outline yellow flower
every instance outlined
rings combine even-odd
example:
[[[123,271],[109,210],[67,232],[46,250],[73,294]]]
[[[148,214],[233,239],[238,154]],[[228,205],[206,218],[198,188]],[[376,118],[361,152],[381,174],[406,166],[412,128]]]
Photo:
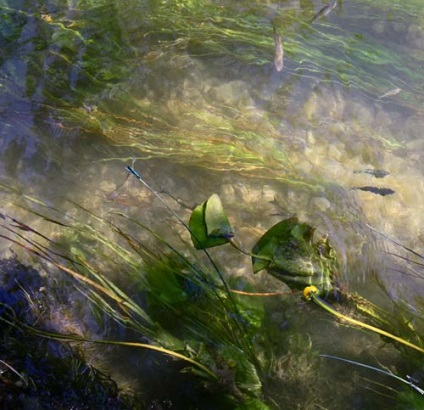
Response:
[[[307,286],[309,287],[305,287],[303,291],[303,295],[305,299],[305,300],[309,301],[312,299],[310,295],[312,294],[310,293],[318,293],[319,291],[317,287],[315,286]]]

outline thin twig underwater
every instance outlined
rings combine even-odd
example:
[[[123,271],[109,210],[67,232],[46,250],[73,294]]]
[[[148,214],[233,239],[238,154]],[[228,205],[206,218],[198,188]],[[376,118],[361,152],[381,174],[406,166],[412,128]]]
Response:
[[[331,5],[332,4],[328,4],[321,9],[315,14],[310,23],[312,23],[311,24],[317,20],[322,18],[328,16],[331,12],[337,5],[337,1],[336,1]]]
[[[380,231],[370,225],[366,223],[365,222],[365,226],[366,226],[373,231],[377,233],[386,239],[405,250],[413,254],[421,259],[424,259],[424,255],[423,255],[404,245],[403,245],[398,241],[392,238]]]
[[[279,72],[283,70],[284,64],[284,51],[282,43],[282,38],[280,34],[274,29],[274,34],[275,52],[274,61],[275,69]]]
[[[144,343],[119,341],[115,340],[98,340],[59,333],[48,331],[43,331],[19,321],[15,316],[14,312],[12,311],[12,319],[8,319],[3,316],[0,319],[4,322],[19,329],[24,329],[33,334],[49,339],[76,342],[84,342],[88,343],[109,345],[133,347],[137,347],[160,352],[181,360],[189,362],[192,365],[197,367],[202,371],[213,379],[217,380],[218,376],[200,363],[186,356],[162,347]],[[0,302],[0,307],[11,310],[8,306]]]
[[[390,96],[394,96],[398,94],[403,90],[399,88],[395,88],[378,97],[378,99],[381,99],[386,98]]]

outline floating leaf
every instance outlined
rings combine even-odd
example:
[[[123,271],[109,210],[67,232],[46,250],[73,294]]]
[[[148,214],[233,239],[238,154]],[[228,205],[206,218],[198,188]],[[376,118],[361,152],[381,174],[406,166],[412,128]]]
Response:
[[[252,257],[253,271],[255,273],[267,268],[273,263],[274,257],[281,246],[281,242],[287,242],[288,238],[292,235],[292,230],[300,223],[296,217],[292,217],[278,223],[268,230],[259,240],[252,249],[252,254],[257,256]]]
[[[311,243],[312,241],[315,230],[315,228],[307,224],[303,223],[298,223],[293,227],[295,228],[291,229],[290,234],[297,240],[301,242],[307,243]]]
[[[233,236],[233,230],[224,211],[221,200],[217,194],[213,194],[209,199],[194,209],[189,222],[189,226],[191,233],[192,241],[196,249],[204,249],[228,243],[230,238]]]
[[[280,222],[272,227],[269,231],[265,233],[252,250],[254,256],[252,260],[254,274],[264,269],[294,290],[299,290],[312,285],[318,288],[319,293],[327,293],[336,287],[337,274],[339,270],[335,251],[329,243],[327,235],[313,243],[315,228],[305,223],[299,222],[297,218],[291,218]]]
[[[225,213],[223,207],[221,200],[217,194],[213,194],[206,202],[205,216],[205,220],[207,231],[208,237],[215,237],[224,238],[228,239],[234,236],[233,230]]]

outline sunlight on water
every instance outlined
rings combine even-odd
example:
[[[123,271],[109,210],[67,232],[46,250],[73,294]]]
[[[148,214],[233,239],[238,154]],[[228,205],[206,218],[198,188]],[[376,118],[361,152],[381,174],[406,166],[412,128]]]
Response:
[[[12,196],[1,190],[2,213],[26,218],[26,223],[55,237],[55,229],[38,218],[14,207],[23,194],[39,199],[57,209],[66,209],[67,217],[81,218],[81,212],[70,207],[67,198],[105,218],[113,211],[125,212],[166,236],[171,231],[178,233],[168,239],[177,247],[191,242],[188,234],[150,192],[127,175],[125,165],[133,165],[175,211],[188,221],[192,208],[216,192],[222,199],[239,241],[248,250],[266,230],[283,218],[294,216],[317,227],[319,235],[328,233],[340,259],[342,281],[378,303],[389,305],[380,287],[395,300],[404,298],[412,308],[422,309],[423,284],[407,261],[392,255],[400,250],[381,233],[420,253],[424,253],[424,145],[422,133],[424,122],[424,48],[423,11],[413,2],[404,7],[389,2],[358,1],[346,3],[342,1],[326,16],[312,20],[324,3],[295,1],[283,2],[258,1],[222,2],[127,2],[123,8],[104,2],[74,1],[69,8],[51,1],[41,12],[28,2],[0,8],[3,55],[0,60],[0,182],[19,191]],[[245,257],[222,248],[211,252],[233,277],[244,277],[260,288],[283,286],[262,274],[254,278]],[[376,357],[400,360],[390,348],[380,355],[373,346],[378,340],[340,334],[340,354],[363,351],[363,342]],[[284,69],[275,70],[273,31],[281,35],[284,52]],[[308,324],[314,343],[326,346],[315,324]],[[321,320],[322,327],[335,334],[343,332]],[[9,243],[1,242],[0,254],[9,255]],[[306,322],[309,314],[300,312],[300,322]],[[308,380],[304,374],[297,374],[300,381]]]

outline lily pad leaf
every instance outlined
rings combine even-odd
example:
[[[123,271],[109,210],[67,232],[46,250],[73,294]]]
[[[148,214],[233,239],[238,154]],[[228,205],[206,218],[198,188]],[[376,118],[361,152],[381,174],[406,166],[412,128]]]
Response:
[[[192,213],[189,223],[192,241],[196,249],[204,249],[225,244],[229,242],[230,238],[234,236],[232,228],[223,209],[222,203],[218,195],[213,194],[209,199],[195,208]]]
[[[303,223],[298,223],[291,231],[292,236],[298,241],[301,242],[307,243],[311,243],[312,241],[315,230],[315,228],[307,224]]]
[[[208,237],[215,237],[224,238],[228,239],[233,237],[234,235],[232,228],[226,215],[221,201],[217,194],[213,194],[206,202],[205,216],[205,220],[207,231]]]
[[[252,258],[253,272],[255,273],[268,268],[274,263],[275,255],[277,255],[279,249],[283,243],[287,243],[292,235],[293,229],[297,227],[299,223],[298,218],[292,217],[278,223],[269,229],[259,240],[254,246],[252,250],[253,257]]]

